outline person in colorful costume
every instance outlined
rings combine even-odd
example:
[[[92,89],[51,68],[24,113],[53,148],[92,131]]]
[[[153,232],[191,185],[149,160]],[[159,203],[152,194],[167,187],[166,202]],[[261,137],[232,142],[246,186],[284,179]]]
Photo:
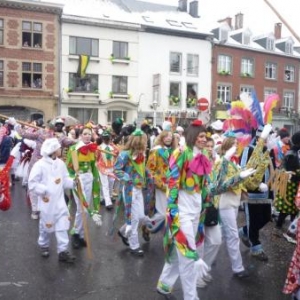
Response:
[[[69,148],[66,162],[69,173],[72,178],[75,178],[76,172],[72,157],[72,152],[76,151],[79,167],[79,177],[83,191],[84,202],[83,205],[91,216],[95,213],[98,214],[100,207],[100,196],[99,173],[97,168],[95,155],[97,148],[97,144],[91,142],[92,134],[92,129],[88,127],[84,127],[80,133],[79,142]],[[76,189],[73,189],[73,194],[77,207],[73,230],[72,245],[74,249],[78,249],[81,247],[86,247],[86,242],[84,238],[84,233],[83,214],[85,213],[82,208],[82,204],[80,202],[82,200]]]
[[[115,179],[113,175],[113,168],[117,157],[119,153],[119,151],[115,145],[111,141],[111,137],[109,131],[103,131],[102,136],[101,134],[102,139],[102,143],[98,146],[97,155],[97,167],[99,171],[100,181],[101,179],[101,185],[102,189],[101,190],[105,203],[106,209],[109,210],[113,209],[112,199],[111,201],[113,187]]]
[[[166,230],[164,238],[164,247],[166,254],[166,260],[157,285],[157,292],[166,295],[171,293],[178,276],[180,276],[183,292],[184,300],[198,300],[196,285],[197,279],[205,264],[199,257],[196,247],[198,242],[195,238],[199,238],[198,230],[202,229],[199,225],[199,220],[202,207],[202,199],[201,195],[202,189],[207,183],[205,179],[210,173],[212,166],[208,159],[202,152],[206,143],[206,129],[200,120],[195,120],[187,129],[185,134],[186,144],[185,148],[179,148],[174,151],[170,158],[170,175],[168,181],[168,201],[166,221]],[[212,184],[206,187],[208,193],[213,194],[221,193],[242,180],[241,175],[238,173],[227,181],[222,180],[226,166],[226,160],[222,165],[225,167],[220,170],[220,180],[218,185]]]
[[[250,144],[249,146],[244,149],[241,158],[241,167],[249,166],[250,164],[258,169],[255,174],[251,179],[243,183],[247,190],[247,195],[245,202],[246,225],[239,229],[239,235],[241,240],[245,246],[250,247],[251,256],[261,261],[267,261],[268,257],[265,253],[259,238],[259,232],[271,219],[271,206],[272,200],[269,193],[268,184],[270,177],[270,155],[265,144],[270,132],[272,128],[269,124],[264,127],[259,127],[256,132],[256,136]]]
[[[68,208],[64,198],[64,189],[69,188],[73,188],[75,183],[73,179],[70,178],[65,164],[62,160],[57,157],[61,155],[61,145],[57,138],[49,138],[43,142],[41,149],[42,158],[33,166],[28,179],[28,189],[38,195],[38,210],[40,211],[39,234],[38,243],[41,249],[41,255],[46,258],[49,257],[49,250],[51,233],[55,232],[57,243],[57,251],[59,261],[70,263],[74,263],[75,257],[68,252],[69,240],[68,232],[70,225],[70,216]]]
[[[163,226],[165,221],[165,217],[167,205],[167,177],[169,170],[169,158],[172,153],[177,147],[177,140],[170,130],[164,130],[158,136],[156,141],[156,145],[150,151],[149,157],[147,163],[147,167],[152,176],[154,180],[155,188],[155,213],[150,219],[150,223],[145,226],[143,232],[145,236],[146,231],[153,233],[155,233],[160,230]]]
[[[288,294],[293,294],[293,300],[300,300],[300,218],[298,218],[295,231],[297,243],[291,260],[283,290],[283,293]],[[285,157],[285,163],[287,171],[293,171],[294,173],[291,178],[292,182],[299,186],[300,180],[300,160],[299,156],[300,148],[300,130],[292,136],[292,142],[291,153]],[[297,192],[294,196],[295,204],[299,213],[300,207],[300,194],[299,187]]]
[[[124,244],[129,246],[131,254],[138,256],[143,256],[144,252],[140,247],[138,236],[138,229],[140,222],[143,226],[149,222],[149,218],[145,216],[145,210],[143,192],[143,188],[149,188],[148,182],[150,179],[150,175],[146,168],[146,158],[147,136],[140,129],[136,129],[131,135],[123,150],[120,153],[114,167],[114,173],[121,183],[120,189],[122,192],[123,201],[125,206],[125,224],[119,229],[118,234],[121,238]]]
[[[279,214],[277,218],[276,224],[273,232],[275,236],[282,237],[284,233],[282,229],[284,222],[287,216],[291,215],[291,221],[294,220],[298,212],[298,210],[294,202],[295,196],[297,192],[298,186],[298,182],[299,170],[296,169],[297,165],[293,165],[294,160],[294,156],[298,155],[294,145],[295,141],[297,146],[297,135],[293,135],[294,139],[292,142],[294,148],[288,151],[289,147],[287,145],[290,139],[289,133],[285,129],[281,129],[278,134],[281,138],[277,148],[281,146],[281,153],[278,149],[278,154],[282,153],[281,159],[282,159],[280,167],[286,170],[286,171],[295,172],[295,173],[287,183],[286,188],[287,192],[285,198],[278,194],[275,197],[274,201],[274,205]],[[272,158],[272,149],[270,154]]]

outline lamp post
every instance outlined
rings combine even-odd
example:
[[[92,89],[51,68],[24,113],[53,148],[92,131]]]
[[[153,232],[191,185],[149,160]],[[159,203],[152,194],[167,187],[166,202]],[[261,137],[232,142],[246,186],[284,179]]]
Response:
[[[157,112],[158,103],[156,99],[154,99],[153,102],[153,124],[154,128],[156,126]]]

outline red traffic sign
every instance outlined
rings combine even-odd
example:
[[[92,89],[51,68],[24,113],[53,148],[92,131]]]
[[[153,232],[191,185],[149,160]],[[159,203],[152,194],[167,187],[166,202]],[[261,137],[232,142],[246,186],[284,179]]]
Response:
[[[209,106],[209,101],[205,98],[200,98],[199,100],[198,98],[197,105],[197,106],[200,111],[204,111],[208,110]]]

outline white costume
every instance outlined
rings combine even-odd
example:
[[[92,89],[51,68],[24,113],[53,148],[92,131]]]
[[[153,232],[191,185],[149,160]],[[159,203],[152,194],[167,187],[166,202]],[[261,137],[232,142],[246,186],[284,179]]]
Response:
[[[70,189],[74,187],[74,181],[70,178],[64,162],[60,158],[53,159],[48,156],[60,148],[60,145],[57,139],[53,138],[46,140],[43,144],[41,150],[42,158],[34,164],[29,176],[28,183],[29,191],[32,191],[38,195],[38,209],[40,212],[39,235],[38,243],[41,248],[48,248],[50,243],[50,233],[55,231],[57,242],[57,253],[65,252],[68,248],[69,241],[68,232],[70,225],[70,217],[68,208],[64,196],[64,189]],[[56,146],[57,148],[53,151]]]

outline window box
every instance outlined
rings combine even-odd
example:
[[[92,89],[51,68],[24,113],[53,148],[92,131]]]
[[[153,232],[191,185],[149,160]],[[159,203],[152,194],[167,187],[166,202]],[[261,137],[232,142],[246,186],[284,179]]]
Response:
[[[229,71],[221,70],[223,71],[219,71],[218,74],[221,75],[226,75],[224,76],[228,75],[231,75],[230,71]]]
[[[189,108],[194,108],[196,106],[197,100],[196,98],[187,98],[186,101],[186,107]]]
[[[109,94],[109,98],[113,99],[117,98],[121,99],[119,98],[125,99],[129,99],[132,97],[128,94],[122,94],[110,92]]]
[[[130,62],[130,57],[119,58],[115,58],[112,54],[110,57],[111,62],[114,63],[125,64],[129,64]]]
[[[169,104],[172,106],[179,106],[180,104],[180,97],[174,96],[170,95],[172,96],[169,96]]]
[[[241,77],[250,77],[251,79],[252,75],[249,73],[241,73]]]

